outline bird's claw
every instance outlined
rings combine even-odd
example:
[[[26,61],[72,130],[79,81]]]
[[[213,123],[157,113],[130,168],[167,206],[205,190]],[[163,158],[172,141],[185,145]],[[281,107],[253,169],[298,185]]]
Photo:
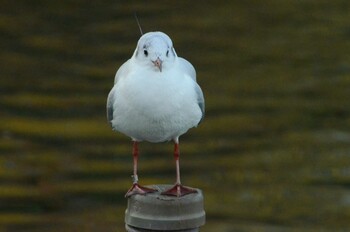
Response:
[[[152,193],[158,191],[154,189],[141,186],[138,183],[134,183],[132,186],[125,195],[126,198],[136,194],[144,195],[148,193]]]
[[[180,184],[175,184],[173,187],[167,190],[162,192],[161,195],[165,195],[172,196],[181,197],[185,195],[193,193],[197,193],[197,189],[196,191],[195,189],[183,186]]]

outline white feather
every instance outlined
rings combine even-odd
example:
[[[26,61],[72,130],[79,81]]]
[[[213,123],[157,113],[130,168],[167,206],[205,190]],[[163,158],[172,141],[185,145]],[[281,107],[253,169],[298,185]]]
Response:
[[[204,116],[204,100],[202,91],[196,82],[196,73],[194,67],[186,60],[182,58],[178,58],[175,51],[172,46],[172,42],[168,36],[161,32],[150,32],[142,36],[132,57],[120,67],[116,74],[115,79],[114,86],[108,96],[107,103],[107,117],[114,130],[122,132],[136,141],[163,142],[161,141],[173,140],[177,141],[179,136],[185,133],[191,128],[197,126]],[[156,56],[163,60],[161,72],[153,65],[152,61]]]

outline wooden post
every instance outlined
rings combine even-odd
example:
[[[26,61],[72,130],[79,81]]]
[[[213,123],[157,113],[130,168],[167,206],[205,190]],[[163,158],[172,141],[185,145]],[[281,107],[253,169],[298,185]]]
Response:
[[[143,195],[133,195],[128,198],[128,205],[125,214],[125,218],[126,228],[128,232],[176,231],[177,232],[194,232],[199,231],[199,227],[205,224],[205,213],[203,205],[203,199],[202,190],[196,189],[198,192],[179,197],[160,195],[161,192],[172,187],[169,185],[153,185],[155,186],[148,186],[159,191]]]

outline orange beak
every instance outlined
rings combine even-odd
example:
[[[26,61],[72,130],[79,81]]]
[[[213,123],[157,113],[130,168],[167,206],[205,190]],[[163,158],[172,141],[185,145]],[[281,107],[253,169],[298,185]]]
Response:
[[[158,69],[160,70],[161,73],[162,69],[162,61],[159,57],[154,61],[152,61],[155,66],[159,68]]]

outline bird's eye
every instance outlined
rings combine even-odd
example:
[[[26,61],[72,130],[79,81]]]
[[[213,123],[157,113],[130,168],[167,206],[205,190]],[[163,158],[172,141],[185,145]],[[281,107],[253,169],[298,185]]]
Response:
[[[167,50],[166,55],[168,58],[169,54],[169,50]]]
[[[144,50],[144,54],[147,58],[148,55],[148,51],[146,50]]]

